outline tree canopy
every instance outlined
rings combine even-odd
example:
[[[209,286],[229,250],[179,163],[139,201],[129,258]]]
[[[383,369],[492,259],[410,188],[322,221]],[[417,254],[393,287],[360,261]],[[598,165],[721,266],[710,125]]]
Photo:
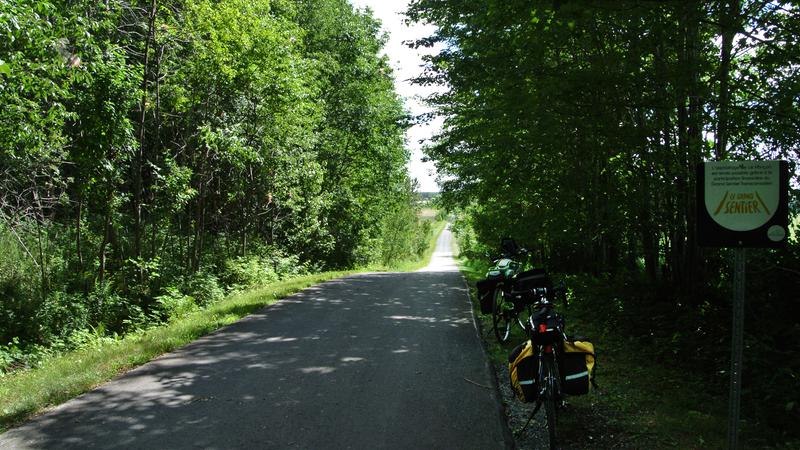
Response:
[[[797,34],[800,21],[793,2],[765,1],[731,2],[499,2],[412,1],[410,19],[433,22],[440,32],[417,45],[443,42],[444,50],[430,58],[426,73],[417,80],[420,84],[442,83],[448,91],[429,100],[445,118],[444,131],[426,151],[443,175],[445,196],[454,205],[481,204],[474,216],[483,239],[514,233],[562,254],[562,261],[589,262],[612,268],[624,256],[643,256],[651,278],[662,272],[674,282],[691,284],[699,260],[694,229],[694,172],[696,164],[707,159],[788,159],[796,187],[798,180],[798,114]]]

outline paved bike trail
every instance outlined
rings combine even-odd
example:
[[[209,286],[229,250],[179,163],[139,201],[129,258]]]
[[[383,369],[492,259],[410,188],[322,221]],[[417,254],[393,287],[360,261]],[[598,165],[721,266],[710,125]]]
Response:
[[[331,281],[304,290],[227,327],[131,371],[0,436],[0,448],[154,448],[407,449],[412,448],[499,449],[513,446],[498,401],[493,377],[475,327],[465,285],[450,256],[450,232],[444,230],[430,267],[415,273],[369,273]]]

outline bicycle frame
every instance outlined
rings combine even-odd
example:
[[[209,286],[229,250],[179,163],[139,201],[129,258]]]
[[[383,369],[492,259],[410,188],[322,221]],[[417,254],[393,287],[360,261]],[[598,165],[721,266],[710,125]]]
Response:
[[[537,350],[539,353],[539,371],[538,380],[540,388],[540,400],[548,394],[553,395],[557,399],[561,399],[560,384],[560,379],[558,376],[558,353],[551,344],[546,345],[537,345]],[[546,372],[545,365],[545,359],[549,359],[552,363],[555,373],[551,371]],[[549,393],[544,391],[550,386],[556,386],[555,392]]]
[[[496,292],[495,305],[496,310],[493,314],[493,324],[498,341],[502,343],[507,341],[510,335],[513,324],[517,325],[528,335],[528,324],[532,315],[532,304],[516,298],[512,298],[508,292],[508,288],[514,285],[510,284],[498,284]]]
[[[548,317],[553,310],[553,304],[547,300],[545,292],[536,303],[530,306],[541,306],[539,313],[530,316],[526,329],[527,334],[535,344],[539,362],[537,382],[539,383],[539,394],[534,411],[530,418],[545,404],[547,427],[550,440],[550,448],[556,448],[557,436],[557,410],[562,402],[561,382],[559,371],[560,345],[567,337],[560,322],[556,320],[555,330],[547,328],[545,323],[538,324],[538,331],[535,327],[534,318]],[[556,337],[549,342],[534,342],[534,335],[537,331],[541,333],[555,332]]]

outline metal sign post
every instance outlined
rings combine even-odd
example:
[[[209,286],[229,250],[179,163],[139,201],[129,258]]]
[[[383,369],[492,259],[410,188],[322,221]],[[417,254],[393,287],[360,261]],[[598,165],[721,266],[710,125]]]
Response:
[[[734,254],[733,305],[732,336],[731,371],[729,403],[728,449],[738,449],[738,438],[741,396],[741,385],[743,350],[745,282],[745,248],[735,248]]]
[[[743,357],[745,282],[745,247],[779,248],[785,246],[788,233],[788,165],[785,161],[716,161],[700,164],[697,169],[697,200],[698,236],[700,245],[714,247],[734,247],[733,308],[728,437],[728,447],[733,450],[738,448]]]

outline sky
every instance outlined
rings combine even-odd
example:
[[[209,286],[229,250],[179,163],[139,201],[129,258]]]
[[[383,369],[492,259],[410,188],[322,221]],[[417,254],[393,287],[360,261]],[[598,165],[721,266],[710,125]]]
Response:
[[[380,20],[383,28],[389,35],[389,40],[384,50],[395,72],[395,84],[398,94],[404,98],[406,107],[413,116],[431,111],[422,102],[420,98],[429,95],[435,88],[412,86],[409,79],[418,75],[421,71],[422,60],[420,56],[431,49],[411,49],[404,45],[403,41],[430,36],[435,30],[435,26],[418,24],[408,25],[404,24],[404,14],[408,0],[349,0],[358,9],[370,8],[373,12],[373,16]],[[436,181],[435,167],[432,162],[422,163],[421,141],[429,138],[441,129],[441,120],[437,119],[430,124],[413,126],[407,133],[407,141],[412,154],[408,167],[410,176],[419,182],[418,190],[424,192],[440,191]]]

